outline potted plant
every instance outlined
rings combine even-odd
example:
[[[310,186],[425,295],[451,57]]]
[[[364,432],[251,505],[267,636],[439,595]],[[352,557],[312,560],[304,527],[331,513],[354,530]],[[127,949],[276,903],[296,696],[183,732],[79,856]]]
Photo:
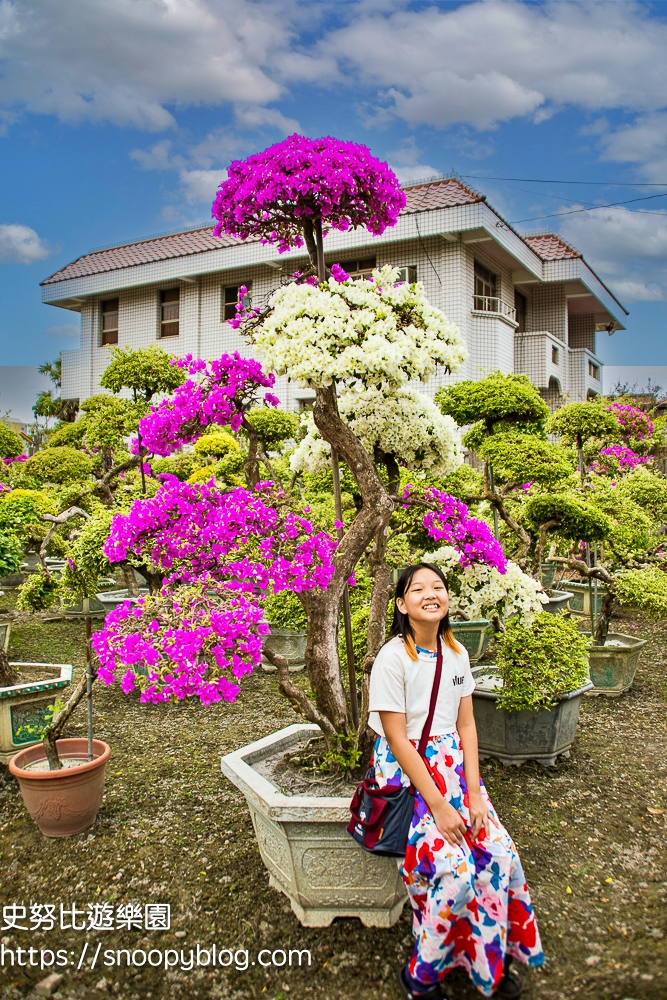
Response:
[[[561,617],[539,613],[529,628],[517,621],[508,621],[504,633],[497,637],[497,666],[475,668],[476,689],[472,697],[478,733],[480,756],[494,756],[506,763],[518,765],[533,759],[544,765],[553,765],[559,755],[569,755],[575,735],[582,697],[592,686],[588,676],[588,641],[578,630],[576,624]]]
[[[263,647],[270,649],[272,653],[285,657],[290,671],[302,671],[305,667],[305,652],[307,640],[307,618],[302,605],[295,593],[289,591],[269,596],[264,603],[265,614],[270,626],[270,633],[264,636]],[[263,656],[262,661],[262,669],[266,672],[275,672],[277,668]]]

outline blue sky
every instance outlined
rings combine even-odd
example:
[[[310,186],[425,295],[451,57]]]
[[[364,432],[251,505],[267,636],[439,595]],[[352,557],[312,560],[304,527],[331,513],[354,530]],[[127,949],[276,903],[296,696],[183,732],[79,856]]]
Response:
[[[639,3],[522,2],[416,3],[385,0],[89,0],[0,0],[0,167],[3,197],[0,206],[1,365],[37,364],[78,343],[77,315],[40,304],[39,281],[90,248],[164,231],[210,218],[210,202],[228,164],[296,131],[312,136],[331,134],[368,145],[374,154],[389,161],[403,181],[455,170],[523,233],[552,228],[577,247],[629,310],[628,331],[598,340],[601,360],[613,365],[667,365],[667,196],[581,213],[579,209],[667,193],[667,5]],[[547,179],[548,184],[492,178]]]

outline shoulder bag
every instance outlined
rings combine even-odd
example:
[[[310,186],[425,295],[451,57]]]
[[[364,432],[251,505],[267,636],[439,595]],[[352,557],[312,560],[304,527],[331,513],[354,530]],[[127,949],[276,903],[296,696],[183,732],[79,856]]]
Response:
[[[366,850],[375,854],[394,857],[404,857],[414,810],[415,789],[412,783],[408,786],[401,785],[379,787],[375,775],[375,768],[371,765],[364,779],[357,788],[350,805],[351,820],[346,830],[358,844]],[[417,749],[420,756],[424,758],[436,706],[442,670],[442,644],[438,636],[436,667],[428,713]]]

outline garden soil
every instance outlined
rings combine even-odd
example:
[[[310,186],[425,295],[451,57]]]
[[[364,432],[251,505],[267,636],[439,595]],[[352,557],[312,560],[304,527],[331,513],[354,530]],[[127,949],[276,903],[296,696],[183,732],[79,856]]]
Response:
[[[297,720],[272,678],[261,671],[245,680],[237,704],[204,708],[198,704],[148,706],[98,682],[94,702],[94,735],[111,745],[104,802],[93,830],[71,838],[51,841],[42,836],[25,812],[16,782],[0,767],[0,902],[6,916],[18,913],[11,906],[55,905],[56,929],[0,930],[0,946],[5,945],[5,965],[0,970],[1,1000],[35,1000],[35,986],[52,971],[65,973],[53,996],[83,1000],[117,996],[135,1000],[202,998],[228,1000],[400,1000],[395,974],[411,953],[411,918],[407,906],[398,924],[389,930],[366,929],[355,919],[341,919],[325,929],[301,928],[285,897],[269,887],[243,797],[221,774],[219,757]],[[618,700],[586,698],[572,755],[549,769],[530,763],[517,770],[486,760],[481,771],[496,807],[519,847],[530,885],[547,958],[544,968],[526,972],[526,1000],[667,1000],[667,752],[667,624],[619,614],[612,628],[648,639],[633,690]],[[208,949],[248,950],[251,962],[260,951],[309,950],[313,964],[279,968],[173,970],[110,968],[90,963],[99,943],[103,950]],[[83,621],[61,621],[15,625],[10,652],[11,659],[72,662],[79,672],[84,662]],[[60,930],[58,909],[109,903],[113,910],[127,902],[170,904],[170,930]],[[72,964],[63,970],[10,966],[7,955],[19,947],[66,952]],[[445,980],[451,1000],[470,1000],[479,995],[459,970]],[[79,706],[65,735],[85,736],[85,705]],[[89,946],[79,972],[76,968],[86,941]]]

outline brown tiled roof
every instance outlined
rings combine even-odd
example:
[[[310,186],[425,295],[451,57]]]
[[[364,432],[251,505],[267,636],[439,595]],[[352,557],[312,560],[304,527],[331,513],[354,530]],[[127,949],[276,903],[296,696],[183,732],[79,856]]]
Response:
[[[224,235],[220,238],[213,237],[212,227],[204,227],[193,230],[166,235],[91,252],[79,258],[40,283],[46,285],[72,279],[174,258],[190,256],[240,243],[236,238]],[[441,178],[404,186],[406,201],[405,213],[420,212],[482,202],[486,198],[454,178]],[[582,256],[553,234],[525,238],[527,242],[545,261]]]
[[[552,233],[522,237],[530,246],[542,259],[547,261],[564,259],[569,258],[581,258],[582,254],[562,240],[560,237]]]

